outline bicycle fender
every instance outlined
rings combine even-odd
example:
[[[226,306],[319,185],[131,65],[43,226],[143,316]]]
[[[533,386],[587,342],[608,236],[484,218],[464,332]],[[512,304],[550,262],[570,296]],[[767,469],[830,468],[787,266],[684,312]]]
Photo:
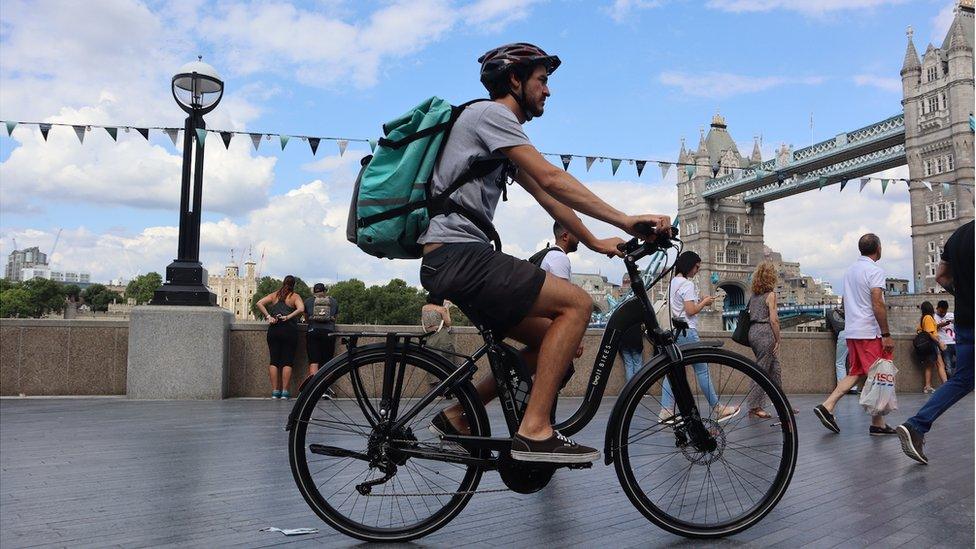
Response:
[[[665,353],[659,353],[654,356],[623,387],[614,405],[609,418],[605,435],[604,460],[606,465],[612,464],[616,456],[616,448],[613,443],[613,435],[617,430],[622,417],[625,399],[646,374],[660,365],[669,361],[669,356]],[[724,354],[729,352],[717,348],[714,342],[706,341],[679,345],[681,351],[684,356],[692,355],[699,351],[720,352]]]

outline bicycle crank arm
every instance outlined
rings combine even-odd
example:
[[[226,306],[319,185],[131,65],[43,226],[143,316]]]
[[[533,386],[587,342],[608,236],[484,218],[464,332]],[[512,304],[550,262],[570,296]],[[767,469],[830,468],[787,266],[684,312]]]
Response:
[[[445,442],[454,442],[471,449],[484,449],[496,451],[511,451],[512,438],[489,437],[482,437],[455,435],[444,435],[441,439]]]
[[[353,458],[365,461],[370,461],[370,458],[366,454],[336,447],[317,444],[309,444],[309,451],[315,454],[333,457],[346,458]]]

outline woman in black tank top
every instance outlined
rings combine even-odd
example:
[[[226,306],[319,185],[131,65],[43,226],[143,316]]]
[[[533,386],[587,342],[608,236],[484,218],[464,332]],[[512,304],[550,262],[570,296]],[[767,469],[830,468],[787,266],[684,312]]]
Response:
[[[290,399],[290,382],[298,336],[298,317],[305,311],[301,297],[294,292],[295,276],[289,275],[284,278],[280,289],[260,299],[256,305],[269,324],[267,335],[269,350],[269,375],[272,387],[272,399]]]

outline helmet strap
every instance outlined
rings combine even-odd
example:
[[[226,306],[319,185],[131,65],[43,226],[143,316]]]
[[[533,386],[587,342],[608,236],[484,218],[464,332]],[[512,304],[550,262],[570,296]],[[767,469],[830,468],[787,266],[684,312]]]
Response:
[[[522,93],[516,94],[513,89],[508,93],[514,98],[521,109],[526,122],[531,121],[534,117],[527,105],[524,94],[525,93],[524,82],[522,88],[520,91]]]

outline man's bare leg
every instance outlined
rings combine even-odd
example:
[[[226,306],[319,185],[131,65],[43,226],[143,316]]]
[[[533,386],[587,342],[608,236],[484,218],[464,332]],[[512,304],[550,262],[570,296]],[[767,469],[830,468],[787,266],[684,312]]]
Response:
[[[838,401],[855,385],[861,385],[863,388],[863,382],[867,376],[861,376],[847,375],[838,382],[834,390],[822,404],[832,414]]]
[[[528,316],[535,317],[551,318],[552,322],[546,332],[539,350],[537,367],[529,400],[518,434],[528,439],[543,440],[551,437],[553,432],[550,417],[552,406],[557,393],[587,327],[592,309],[592,300],[586,292],[569,282],[547,274],[545,283]]]

